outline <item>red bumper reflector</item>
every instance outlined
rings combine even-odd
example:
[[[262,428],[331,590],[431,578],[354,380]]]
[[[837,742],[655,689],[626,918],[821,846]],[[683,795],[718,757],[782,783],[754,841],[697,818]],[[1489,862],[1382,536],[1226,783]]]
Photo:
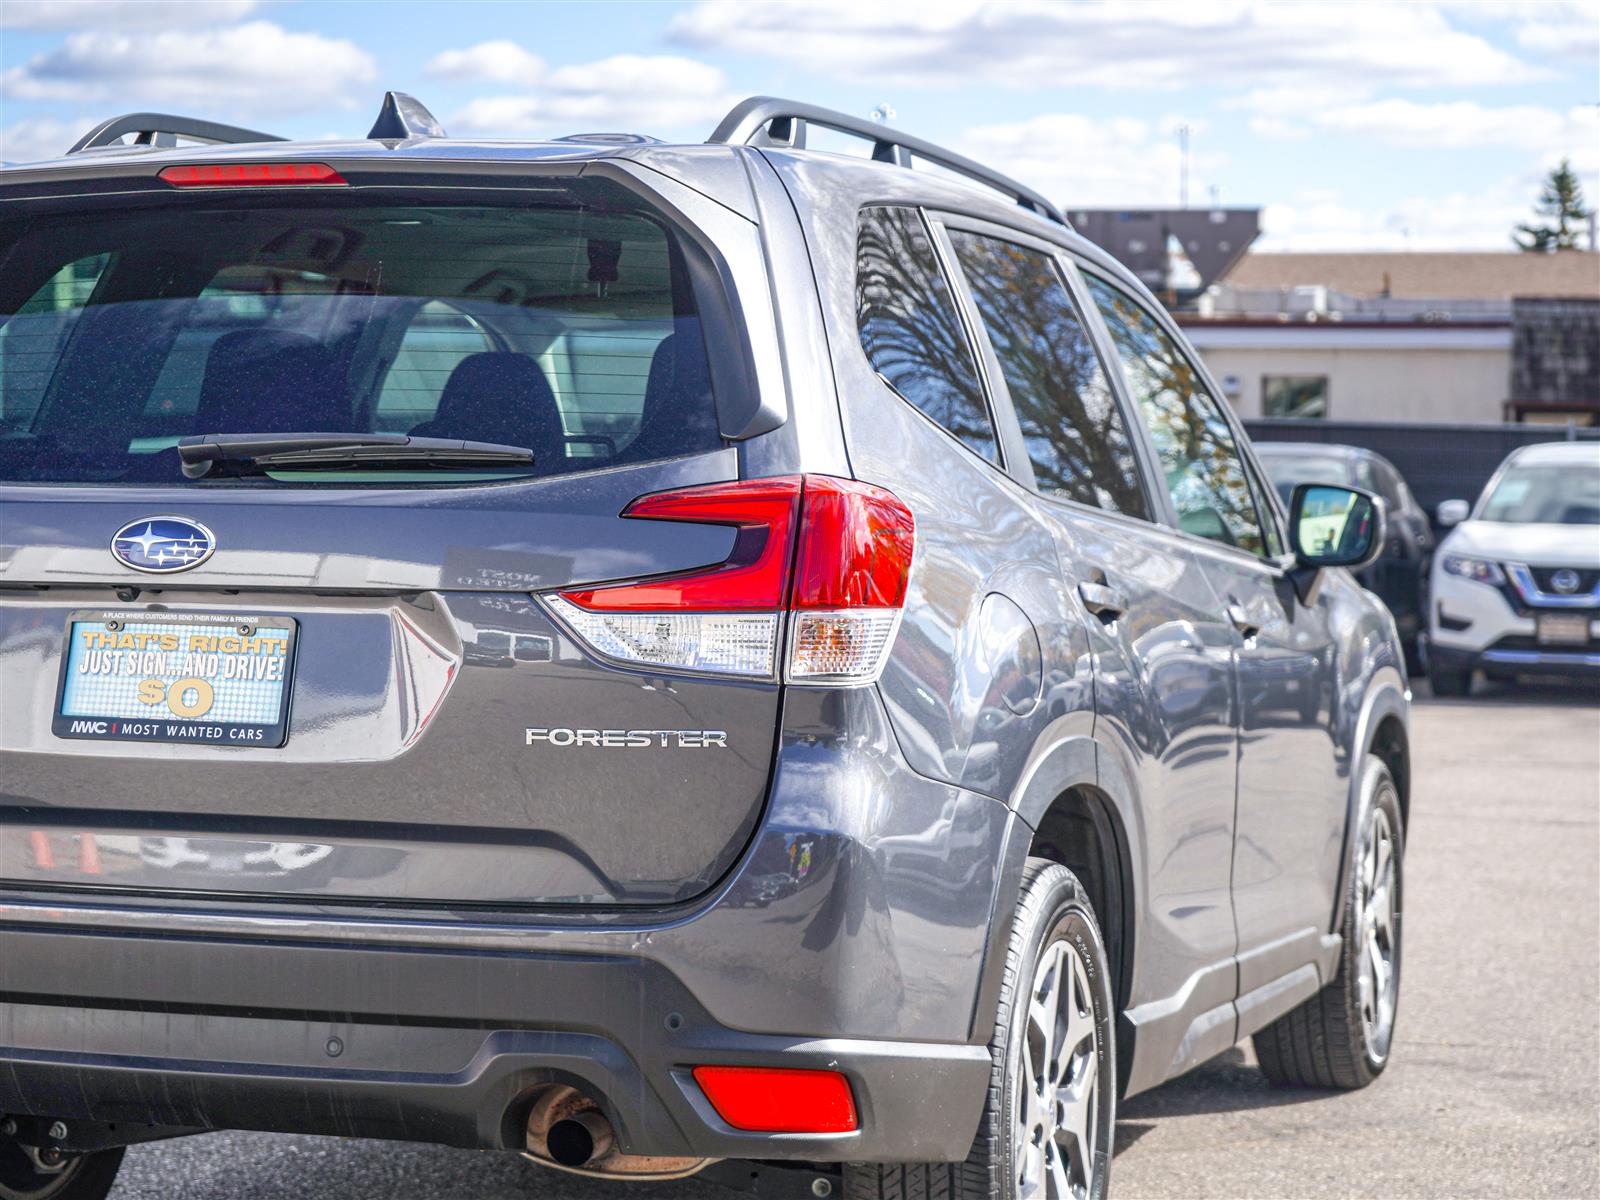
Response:
[[[175,187],[198,187],[325,186],[348,186],[347,180],[327,164],[304,162],[280,162],[276,163],[236,163],[172,166],[160,170],[158,178]]]
[[[788,1133],[850,1133],[859,1128],[851,1087],[844,1076],[833,1071],[744,1067],[702,1066],[694,1068],[694,1077],[722,1119],[736,1129],[755,1132]]]

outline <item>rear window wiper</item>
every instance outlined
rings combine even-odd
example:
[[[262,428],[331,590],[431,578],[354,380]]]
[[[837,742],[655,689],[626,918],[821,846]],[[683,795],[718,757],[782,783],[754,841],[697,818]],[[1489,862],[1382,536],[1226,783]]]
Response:
[[[393,434],[335,433],[311,433],[198,435],[180,439],[177,446],[185,476],[199,480],[221,467],[221,473],[240,475],[248,472],[377,469],[388,466],[460,469],[533,466],[534,456],[530,448],[495,443]]]

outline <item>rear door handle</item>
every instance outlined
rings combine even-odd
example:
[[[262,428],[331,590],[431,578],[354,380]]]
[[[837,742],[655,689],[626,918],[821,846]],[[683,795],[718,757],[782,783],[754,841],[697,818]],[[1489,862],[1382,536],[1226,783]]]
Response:
[[[1253,620],[1242,606],[1237,603],[1230,603],[1227,607],[1227,612],[1231,625],[1247,640],[1256,637],[1260,632],[1261,628],[1260,623]]]
[[[1079,594],[1086,609],[1091,613],[1104,619],[1112,620],[1124,615],[1128,608],[1128,601],[1120,591],[1103,582],[1082,581],[1078,585]]]

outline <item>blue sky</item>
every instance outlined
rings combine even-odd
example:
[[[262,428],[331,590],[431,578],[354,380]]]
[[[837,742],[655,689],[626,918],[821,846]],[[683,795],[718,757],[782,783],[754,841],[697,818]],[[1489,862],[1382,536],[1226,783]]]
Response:
[[[893,107],[895,126],[960,148],[1042,189],[1066,207],[1176,204],[1179,184],[1178,125],[1191,127],[1190,202],[1264,206],[1263,249],[1506,248],[1549,166],[1566,155],[1579,167],[1590,203],[1600,202],[1600,10],[1598,0],[1439,0],[1411,3],[1276,3],[1261,0],[1086,0],[1082,3],[834,0],[805,3],[523,3],[297,0],[0,0],[0,156],[13,162],[59,153],[90,123],[119,111],[154,109],[206,115],[297,137],[364,134],[387,87],[416,93],[455,135],[533,137],[615,128],[701,141],[732,101],[754,92],[786,95],[865,115],[879,103]]]

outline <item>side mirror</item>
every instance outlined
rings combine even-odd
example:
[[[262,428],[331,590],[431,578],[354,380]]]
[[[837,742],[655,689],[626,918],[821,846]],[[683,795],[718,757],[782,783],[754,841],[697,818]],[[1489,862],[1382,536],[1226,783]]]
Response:
[[[1461,523],[1467,519],[1470,514],[1470,505],[1468,501],[1461,499],[1451,499],[1442,502],[1437,506],[1436,515],[1439,526],[1448,528]]]
[[[1290,505],[1290,539],[1298,566],[1314,571],[1330,567],[1344,567],[1357,570],[1373,562],[1381,553],[1385,543],[1385,513],[1376,496],[1362,490],[1328,484],[1306,483],[1295,487]]]

